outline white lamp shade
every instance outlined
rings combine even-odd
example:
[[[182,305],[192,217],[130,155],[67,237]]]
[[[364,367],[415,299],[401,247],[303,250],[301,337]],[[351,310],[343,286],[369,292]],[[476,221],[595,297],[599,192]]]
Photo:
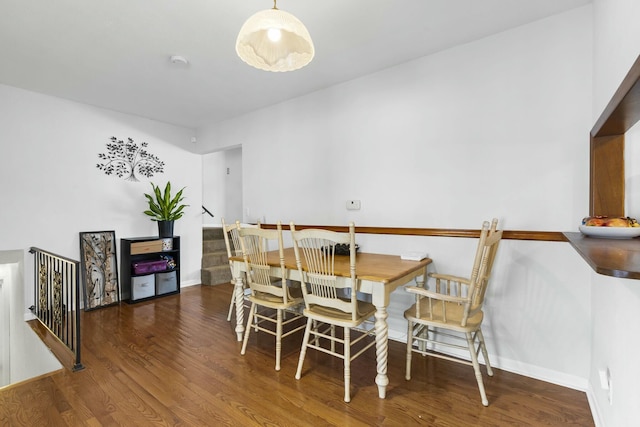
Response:
[[[278,72],[292,71],[304,67],[313,59],[315,53],[314,46],[308,31],[302,22],[289,13],[274,8],[259,12],[251,16],[244,24],[241,29],[236,42],[236,52],[243,61],[256,68],[267,71]],[[277,42],[269,39],[269,29],[279,29],[282,37]]]

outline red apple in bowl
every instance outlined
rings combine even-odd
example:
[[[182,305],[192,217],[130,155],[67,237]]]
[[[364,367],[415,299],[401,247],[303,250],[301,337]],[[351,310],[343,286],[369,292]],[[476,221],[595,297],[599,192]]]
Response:
[[[585,217],[582,222],[583,222],[583,225],[590,226],[605,226],[605,225],[607,218],[606,216],[595,216],[591,217]]]

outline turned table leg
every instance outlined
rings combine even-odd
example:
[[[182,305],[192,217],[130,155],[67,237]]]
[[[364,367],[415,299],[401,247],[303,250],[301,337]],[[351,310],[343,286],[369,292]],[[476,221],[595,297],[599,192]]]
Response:
[[[377,375],[375,381],[378,386],[379,396],[383,400],[386,396],[386,388],[389,382],[387,374],[388,346],[388,326],[387,322],[388,314],[385,306],[376,306],[377,309],[375,315],[376,347]]]
[[[239,273],[235,279],[235,284],[234,288],[235,296],[236,320],[236,326],[235,330],[237,335],[237,341],[242,341],[244,333],[244,285],[241,272]]]

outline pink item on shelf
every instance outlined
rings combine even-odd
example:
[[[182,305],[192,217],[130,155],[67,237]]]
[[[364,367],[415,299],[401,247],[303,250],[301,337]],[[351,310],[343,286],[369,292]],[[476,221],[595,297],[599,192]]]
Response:
[[[145,261],[132,264],[134,274],[141,274],[150,273],[167,270],[167,260],[159,260],[155,261]]]

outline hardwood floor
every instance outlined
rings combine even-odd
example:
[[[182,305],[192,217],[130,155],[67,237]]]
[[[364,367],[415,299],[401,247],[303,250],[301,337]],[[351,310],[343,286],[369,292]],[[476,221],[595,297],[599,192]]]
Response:
[[[375,353],[374,348],[352,363],[352,402],[343,402],[342,361],[315,351],[308,352],[302,378],[297,381],[294,377],[302,334],[295,335],[283,342],[282,371],[274,371],[273,337],[252,335],[246,355],[242,357],[232,324],[226,321],[231,285],[213,286],[185,287],[180,294],[134,305],[120,305],[83,313],[82,324],[82,359],[85,369],[75,373],[64,371],[0,390],[0,426],[177,426],[396,426],[419,425],[435,426],[550,425],[593,426],[591,413],[584,393],[496,369],[493,377],[484,377],[490,406],[483,408],[471,367],[433,358],[414,357],[412,381],[404,380],[405,344],[390,341],[388,398],[379,400],[375,383]]]

